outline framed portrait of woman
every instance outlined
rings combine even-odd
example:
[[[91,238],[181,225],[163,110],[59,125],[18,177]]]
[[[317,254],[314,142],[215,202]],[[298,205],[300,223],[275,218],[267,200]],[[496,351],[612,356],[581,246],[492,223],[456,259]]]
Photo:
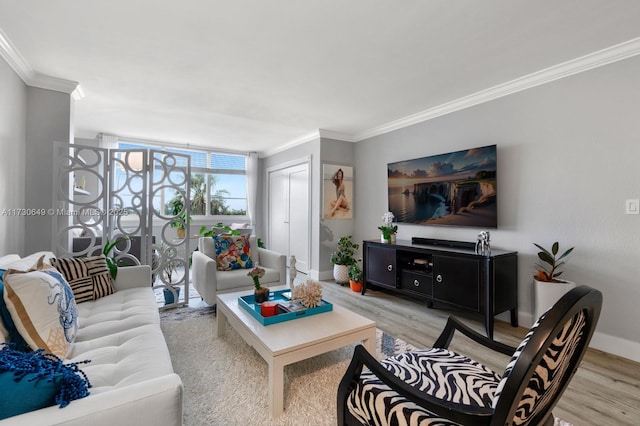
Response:
[[[323,218],[328,219],[353,219],[353,168],[349,166],[328,164],[323,164]]]

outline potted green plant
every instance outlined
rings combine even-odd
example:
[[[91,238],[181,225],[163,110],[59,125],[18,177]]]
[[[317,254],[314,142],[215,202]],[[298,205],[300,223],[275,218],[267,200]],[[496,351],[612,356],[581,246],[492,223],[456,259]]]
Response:
[[[254,300],[257,305],[268,300],[269,288],[261,286],[259,279],[264,276],[265,270],[257,266],[247,273],[248,276],[252,277],[254,284]]]
[[[348,272],[350,287],[352,291],[357,292],[361,292],[363,284],[363,272],[357,263],[350,266]]]
[[[180,287],[173,285],[173,280],[178,280],[178,266],[181,261],[172,259],[166,261],[163,268],[164,275],[168,283],[170,288],[163,288],[163,294],[165,301],[165,305],[176,303],[179,297]]]
[[[330,260],[334,267],[333,271],[334,279],[337,283],[343,285],[348,283],[348,268],[357,262],[354,256],[356,250],[359,249],[359,244],[353,242],[351,234],[347,236],[344,236],[339,239],[336,250],[331,255]]]
[[[231,227],[220,222],[208,229],[207,226],[202,226],[199,231],[199,235],[206,237],[211,237],[215,235],[224,233],[225,234],[236,235],[240,235],[239,231],[231,228]]]
[[[394,214],[389,211],[384,214],[382,218],[384,225],[377,227],[381,232],[381,242],[386,243],[396,243],[396,234],[398,229],[397,225],[393,225]]]
[[[534,277],[534,320],[538,318],[548,309],[552,306],[566,293],[577,285],[573,282],[558,278],[564,273],[558,269],[565,264],[566,258],[571,254],[575,247],[571,247],[560,254],[559,242],[554,242],[549,250],[536,243],[533,244],[540,250],[537,255],[540,262],[536,265],[537,269]]]
[[[176,228],[176,231],[178,238],[185,238],[185,225],[191,221],[191,217],[187,215],[182,196],[178,194],[167,204],[167,211],[169,215],[176,216],[179,220],[170,221],[170,225],[172,228]]]
[[[128,238],[119,238],[112,242],[107,239],[103,247],[103,254],[105,257],[111,278],[115,280],[117,276],[119,263],[115,256],[111,256],[112,251],[120,242],[128,240]]]

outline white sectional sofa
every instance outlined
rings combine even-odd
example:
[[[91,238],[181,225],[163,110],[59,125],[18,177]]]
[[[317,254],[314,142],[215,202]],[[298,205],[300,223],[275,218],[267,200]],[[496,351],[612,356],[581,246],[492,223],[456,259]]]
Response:
[[[199,237],[198,250],[193,253],[192,278],[193,285],[204,301],[210,305],[215,305],[217,294],[227,292],[254,289],[253,279],[247,275],[248,269],[239,269],[227,271],[217,271],[216,254],[213,239],[209,237]],[[251,248],[251,257],[254,265],[258,265],[265,270],[265,275],[259,280],[265,287],[286,285],[286,256],[277,252],[259,247],[255,236],[251,236],[249,240]]]
[[[96,300],[77,304],[78,316],[78,331],[67,360],[73,362],[92,360],[79,366],[86,374],[92,385],[89,396],[72,401],[66,408],[52,406],[1,420],[0,425],[88,425],[93,426],[138,425],[182,425],[182,411],[183,385],[179,376],[174,373],[170,356],[160,325],[159,313],[151,287],[151,272],[148,266],[121,267],[114,283],[115,293]],[[50,257],[53,253],[41,252],[21,259],[15,255],[0,257],[0,268],[29,269],[43,253]]]

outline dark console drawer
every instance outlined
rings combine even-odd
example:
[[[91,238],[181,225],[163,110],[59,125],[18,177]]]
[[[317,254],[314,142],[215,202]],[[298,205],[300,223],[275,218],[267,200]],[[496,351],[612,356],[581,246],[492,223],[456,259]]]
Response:
[[[423,273],[405,270],[401,270],[401,288],[408,291],[412,291],[417,292],[423,294],[427,296],[432,296],[432,275]]]

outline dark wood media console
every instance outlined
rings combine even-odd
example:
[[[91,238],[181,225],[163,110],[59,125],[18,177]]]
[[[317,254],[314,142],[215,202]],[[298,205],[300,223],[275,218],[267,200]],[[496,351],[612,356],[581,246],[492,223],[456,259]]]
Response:
[[[433,308],[434,303],[441,303],[451,307],[462,309],[483,315],[487,336],[493,338],[494,316],[510,310],[511,325],[517,328],[517,252],[493,249],[489,256],[476,254],[472,243],[438,240],[414,239],[414,241],[399,241],[395,244],[388,244],[372,241],[363,241],[363,254],[364,283],[362,294],[366,292],[368,286],[373,286],[412,296],[426,301],[429,308]]]

